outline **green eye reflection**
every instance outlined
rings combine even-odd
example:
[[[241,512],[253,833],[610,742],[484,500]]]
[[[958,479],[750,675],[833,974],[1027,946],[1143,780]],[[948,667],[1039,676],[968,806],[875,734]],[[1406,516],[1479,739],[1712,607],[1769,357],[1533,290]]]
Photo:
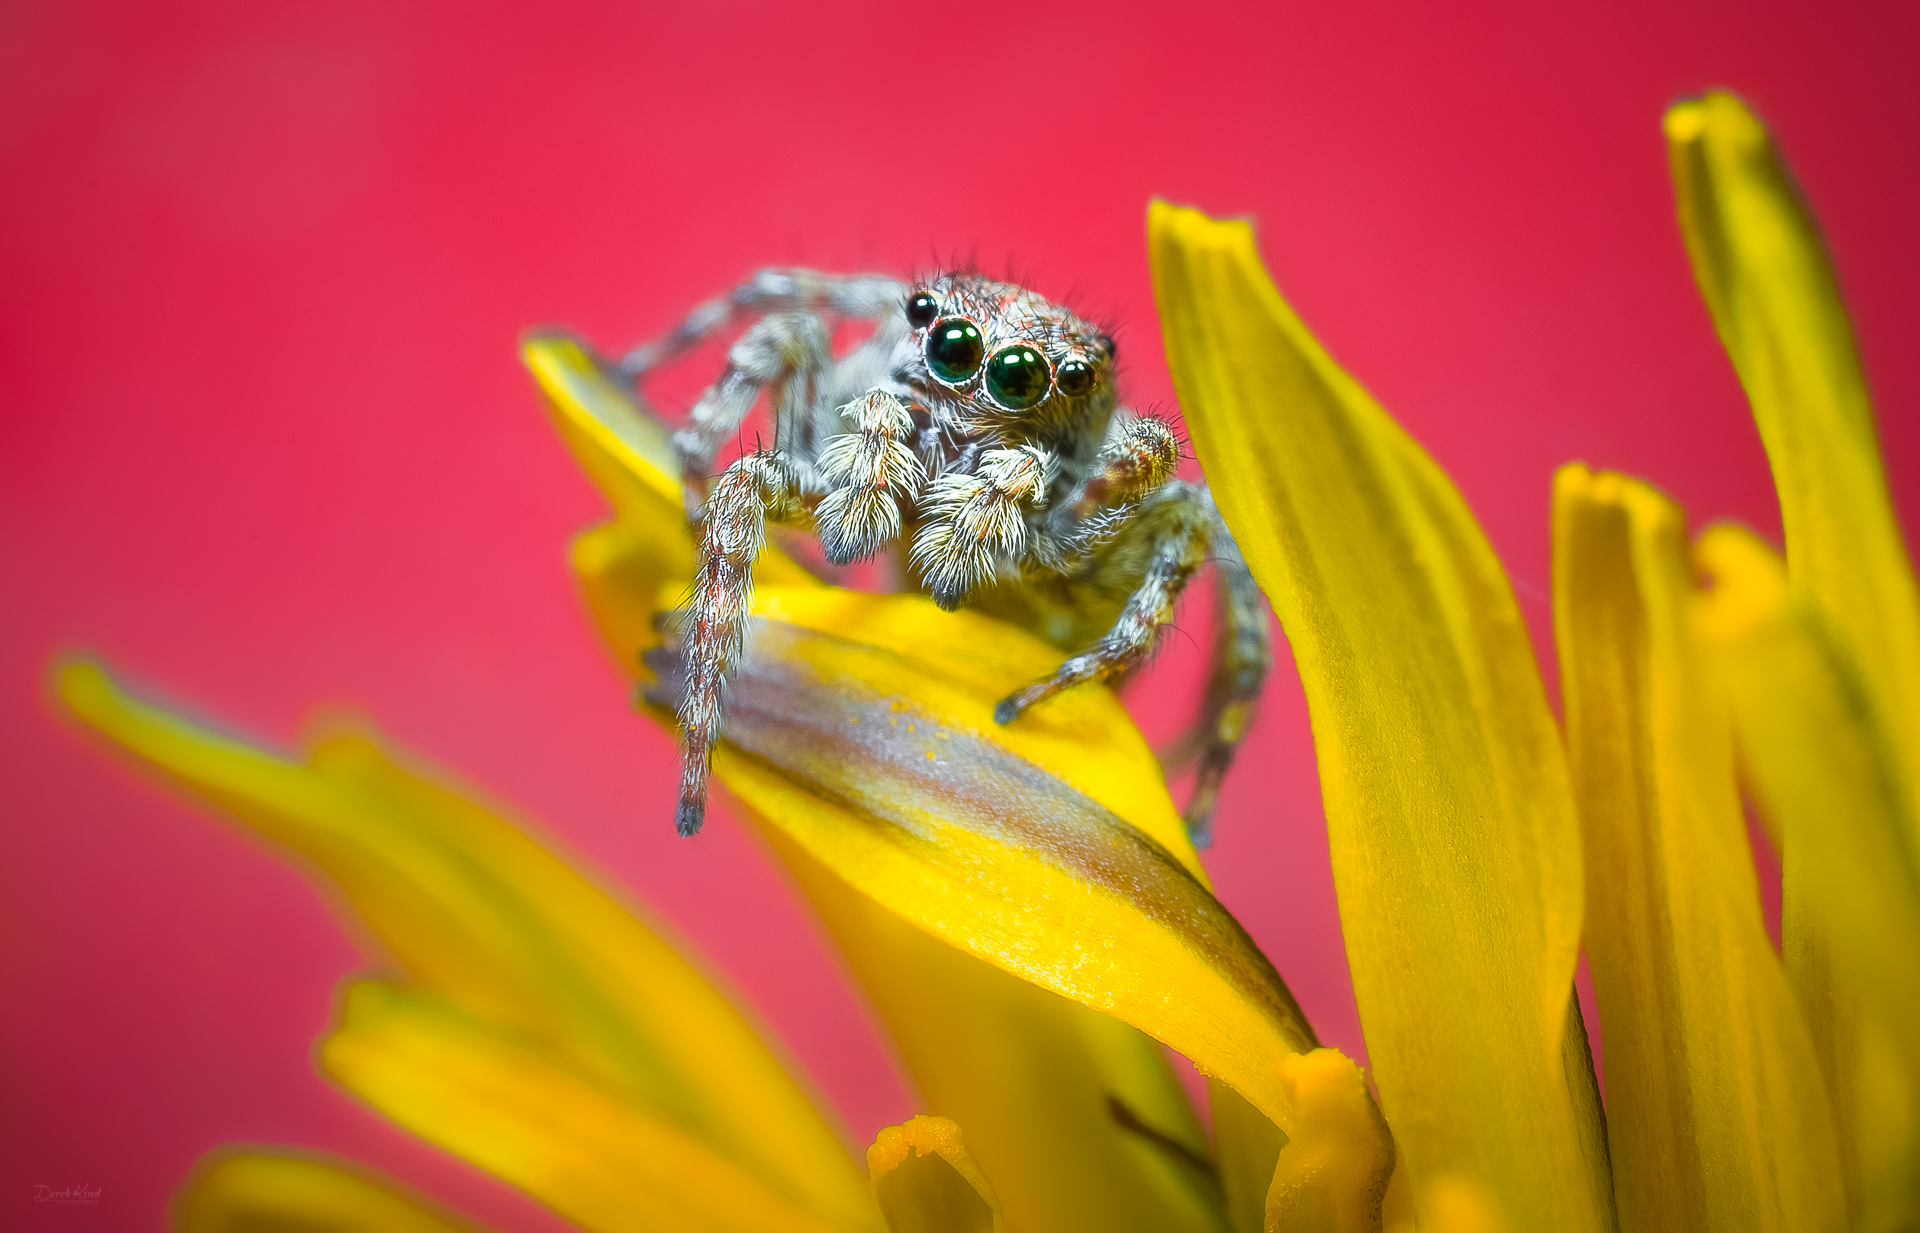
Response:
[[[1062,364],[1058,371],[1057,382],[1060,391],[1070,397],[1079,397],[1091,391],[1096,383],[1096,372],[1085,360],[1071,359]]]
[[[1048,360],[1035,348],[1022,342],[999,349],[987,362],[986,391],[994,402],[1009,410],[1025,410],[1044,400],[1051,390],[1053,378]]]
[[[935,322],[929,332],[925,346],[925,354],[928,367],[936,378],[950,384],[959,384],[970,380],[980,368],[984,354],[984,341],[979,327],[967,317],[946,317]]]

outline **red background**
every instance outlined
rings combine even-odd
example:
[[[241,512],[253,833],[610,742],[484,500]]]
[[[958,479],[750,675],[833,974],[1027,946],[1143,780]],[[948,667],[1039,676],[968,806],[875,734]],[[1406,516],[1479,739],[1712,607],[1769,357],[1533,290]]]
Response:
[[[196,3],[13,3],[0,13],[0,783],[4,793],[4,1044],[0,1225],[147,1228],[195,1156],[228,1139],[311,1145],[363,1158],[506,1228],[552,1225],[535,1205],[381,1122],[310,1069],[336,981],[364,962],[299,875],[123,769],[52,716],[43,677],[56,651],[91,647],[145,689],[283,745],[315,704],[352,703],[403,741],[539,819],[686,932],[777,1030],[862,1139],[910,1110],[877,1037],[778,878],[724,815],[695,843],[671,836],[669,739],[634,715],[574,596],[563,547],[603,509],[546,424],[513,345],[529,323],[568,322],[610,347],[648,338],[761,263],[904,272],[957,253],[1118,320],[1131,400],[1169,406],[1141,232],[1150,194],[1258,218],[1269,264],[1312,326],[1455,476],[1510,567],[1540,646],[1547,647],[1547,494],[1552,467],[1576,458],[1653,478],[1702,519],[1731,515],[1778,534],[1764,458],[1690,279],[1674,224],[1658,118],[1670,99],[1715,84],[1740,89],[1774,125],[1827,228],[1861,333],[1896,491],[1912,526],[1920,469],[1915,45],[1913,6],[1448,5],[806,7]],[[1209,868],[1329,1040],[1359,1054],[1298,683],[1284,665],[1225,798]],[[1163,734],[1196,691],[1193,640],[1179,637],[1133,700]],[[36,1208],[33,1186],[99,1185],[95,1208]],[[684,408],[714,354],[675,388]]]

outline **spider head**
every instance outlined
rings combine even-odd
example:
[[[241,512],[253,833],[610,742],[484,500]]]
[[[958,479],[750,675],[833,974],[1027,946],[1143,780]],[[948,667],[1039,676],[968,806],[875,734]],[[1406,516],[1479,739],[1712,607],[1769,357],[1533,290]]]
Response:
[[[903,310],[918,354],[918,375],[928,396],[954,406],[965,418],[980,422],[1033,423],[1081,420],[1113,407],[1113,339],[1065,309],[1023,288],[971,275],[945,275],[916,284],[908,292]]]

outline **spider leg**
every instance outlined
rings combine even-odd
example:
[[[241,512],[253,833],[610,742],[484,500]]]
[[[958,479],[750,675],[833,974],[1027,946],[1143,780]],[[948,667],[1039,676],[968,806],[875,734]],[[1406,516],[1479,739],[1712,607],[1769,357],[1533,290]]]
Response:
[[[1123,533],[1130,542],[1146,546],[1145,566],[1139,580],[1108,633],[1087,650],[1064,661],[1053,674],[1014,693],[997,705],[995,720],[1008,723],[1029,708],[1071,686],[1092,679],[1113,680],[1124,676],[1140,665],[1152,651],[1161,628],[1172,619],[1175,603],[1194,570],[1205,560],[1214,519],[1210,498],[1202,488],[1182,482],[1165,485],[1127,524]],[[1132,554],[1115,552],[1115,560]]]
[[[688,610],[680,628],[685,668],[685,686],[678,710],[682,737],[683,767],[675,820],[680,836],[696,834],[704,818],[712,746],[720,731],[724,684],[744,645],[745,624],[752,597],[752,564],[764,545],[767,520],[805,526],[810,520],[809,506],[820,489],[810,466],[775,448],[741,456],[717,479],[706,502],[701,557]]]
[[[835,276],[803,269],[764,269],[729,293],[698,305],[667,337],[634,348],[612,367],[615,374],[631,382],[683,354],[724,327],[739,313],[826,312],[845,317],[866,319],[880,316],[900,303],[906,288],[896,280],[880,275]]]
[[[1156,645],[1161,630],[1172,620],[1177,600],[1194,572],[1218,546],[1226,546],[1231,558],[1221,570],[1222,586],[1230,589],[1223,617],[1229,630],[1216,650],[1216,680],[1225,684],[1210,688],[1202,720],[1201,779],[1186,815],[1190,832],[1205,843],[1219,784],[1242,733],[1267,663],[1266,627],[1259,600],[1205,488],[1177,481],[1169,482],[1145,499],[1120,532],[1122,539],[1107,556],[1112,568],[1138,568],[1144,549],[1144,565],[1134,589],[1108,633],[1087,650],[1064,661],[1054,673],[1010,695],[996,707],[995,721],[1008,724],[1032,706],[1087,680],[1119,681],[1143,664]]]
[[[949,472],[928,484],[921,505],[927,517],[916,536],[910,555],[931,595],[944,611],[956,609],[971,589],[995,576],[1001,560],[1020,557],[1027,538],[1023,507],[1042,501],[1057,461],[1040,447],[1026,445],[983,451],[972,473]]]
[[[1179,443],[1169,425],[1152,416],[1137,417],[1124,410],[1115,416],[1101,451],[1089,473],[1052,512],[1043,530],[1030,541],[1027,555],[1043,567],[1059,573],[1086,557],[1121,532],[1143,498],[1160,489],[1172,476],[1180,455]]]
[[[823,320],[810,312],[791,312],[768,315],[750,327],[729,350],[727,368],[693,407],[688,425],[673,434],[673,442],[682,459],[690,509],[704,496],[713,457],[737,431],[763,390],[775,390],[776,442],[788,445],[801,408],[811,405],[819,380],[832,366],[829,335]]]
[[[1244,736],[1272,660],[1268,622],[1261,594],[1238,548],[1216,513],[1212,535],[1218,602],[1215,618],[1216,634],[1209,680],[1192,734],[1198,762],[1196,781],[1183,814],[1196,846],[1205,847],[1211,843],[1213,818],[1220,786]]]
[[[840,566],[872,555],[883,545],[899,537],[902,525],[900,499],[913,500],[926,480],[924,467],[907,442],[913,431],[913,419],[903,404],[885,389],[873,389],[840,409],[839,415],[851,424],[854,431],[831,438],[817,458],[820,472],[830,491],[815,509],[816,528],[822,549],[829,562]]]

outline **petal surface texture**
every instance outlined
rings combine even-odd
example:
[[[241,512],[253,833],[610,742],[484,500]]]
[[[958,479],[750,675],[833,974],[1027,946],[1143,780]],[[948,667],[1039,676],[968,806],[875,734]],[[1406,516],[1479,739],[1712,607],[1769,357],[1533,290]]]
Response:
[[[1874,1230],[1920,1227],[1920,922],[1920,885],[1902,839],[1893,769],[1884,763],[1862,700],[1832,659],[1817,627],[1790,593],[1784,561],[1744,527],[1718,526],[1703,533],[1695,549],[1696,564],[1713,583],[1701,598],[1697,625],[1718,663],[1730,703],[1745,780],[1780,849],[1782,864],[1782,959],[1813,1036],[1836,1113],[1855,1227]]]
[[[175,1199],[172,1226],[181,1233],[364,1233],[370,1229],[396,1233],[475,1233],[477,1227],[451,1216],[388,1179],[381,1178],[348,1163],[285,1152],[220,1154],[197,1164],[194,1175]]]
[[[882,1128],[868,1152],[871,1185],[891,1233],[1005,1233],[1006,1223],[995,1188],[964,1145],[958,1125],[950,1119],[921,1115],[900,1126]]]
[[[1563,1058],[1583,896],[1577,828],[1559,738],[1505,574],[1455,489],[1433,462],[1314,340],[1266,275],[1248,226],[1155,202],[1148,218],[1155,293],[1176,388],[1200,459],[1232,531],[1290,638],[1310,708],[1343,928],[1374,1075],[1421,1210],[1430,1185],[1450,1174],[1485,1192],[1515,1227],[1591,1230],[1610,1226],[1610,1195],[1591,1094]]]
[[[967,1147],[993,1182],[1010,1228],[1155,1233],[1188,1230],[1223,1231],[1223,1201],[1203,1130],[1161,1047],[1144,1033],[1114,1018],[1048,991],[955,948],[856,890],[803,850],[777,825],[755,814],[756,825],[807,896],[884,1026],[920,1097],[918,1106],[966,1127]],[[1261,1202],[1275,1163],[1268,1154],[1258,1182]],[[1240,1101],[1250,1120],[1273,1130],[1267,1117]]]
[[[364,735],[338,735],[316,742],[305,763],[288,761],[209,732],[121,693],[97,666],[77,662],[62,669],[58,684],[65,703],[86,723],[193,795],[310,863],[344,897],[345,907],[431,1004],[508,1040],[607,1105],[671,1128],[696,1147],[736,1167],[805,1218],[844,1228],[872,1228],[876,1220],[866,1188],[836,1131],[746,1020],[655,928],[522,830],[437,780],[401,765]],[[576,1128],[531,1106],[528,1135],[558,1160],[581,1145]],[[466,1134],[465,1127],[414,1125],[422,1133]],[[564,1195],[539,1196],[565,1210]]]
[[[1810,1035],[1761,923],[1758,890],[1735,783],[1730,721],[1691,631],[1692,575],[1681,510],[1647,485],[1573,465],[1559,471],[1554,486],[1554,607],[1570,761],[1586,839],[1588,894],[1587,947],[1607,1052],[1608,1132],[1623,1230],[1838,1230],[1847,1225],[1834,1126]]]
[[[1671,108],[1666,124],[1680,222],[1697,282],[1746,392],[1770,460],[1780,500],[1791,588],[1862,704],[1883,760],[1893,767],[1908,854],[1920,868],[1920,601],[1910,559],[1891,505],[1855,340],[1822,239],[1765,128],[1737,98],[1720,92]]]

